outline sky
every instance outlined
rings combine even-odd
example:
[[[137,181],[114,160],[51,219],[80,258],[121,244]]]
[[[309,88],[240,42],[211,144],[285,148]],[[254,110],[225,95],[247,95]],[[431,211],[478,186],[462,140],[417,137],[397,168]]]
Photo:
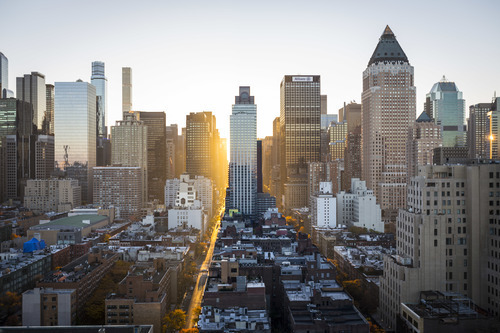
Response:
[[[178,123],[180,128],[185,126],[186,114],[191,112],[214,111],[222,137],[229,138],[229,116],[239,86],[250,85],[258,110],[258,137],[272,135],[272,120],[279,115],[280,83],[284,75],[302,74],[321,75],[321,93],[328,95],[328,113],[336,114],[344,102],[361,101],[362,75],[386,25],[390,26],[415,69],[415,84],[417,88],[417,117],[423,109],[425,95],[444,75],[462,91],[467,105],[491,101],[495,90],[500,94],[500,1],[336,1],[253,0],[249,1],[156,1],[148,0],[138,1],[0,0],[0,50],[9,60],[9,88],[15,91],[15,77],[35,71],[45,74],[47,83],[82,80],[90,82],[92,60],[104,61],[108,80],[108,127],[121,119],[121,67],[131,67],[133,80],[133,109],[143,111],[166,111],[167,124]]]

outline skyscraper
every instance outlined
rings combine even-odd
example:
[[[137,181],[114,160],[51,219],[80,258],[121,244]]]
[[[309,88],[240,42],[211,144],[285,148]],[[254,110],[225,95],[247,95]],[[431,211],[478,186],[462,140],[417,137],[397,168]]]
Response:
[[[111,127],[112,164],[127,167],[140,167],[141,171],[142,179],[141,183],[142,187],[141,191],[142,197],[141,202],[146,202],[148,198],[148,151],[147,147],[148,131],[148,127],[141,121],[136,121],[134,114],[128,114],[125,120],[115,122],[116,126]]]
[[[92,69],[91,84],[96,87],[97,123],[97,133],[98,137],[107,137],[107,129],[106,125],[107,113],[107,79],[105,75],[105,66],[104,62],[98,61],[94,61],[92,64]]]
[[[442,80],[434,84],[431,90],[426,96],[425,111],[430,118],[434,119],[435,123],[442,127],[443,147],[464,147],[466,142],[465,117],[465,101],[462,92],[459,91],[455,83],[449,81],[443,76]]]
[[[35,174],[34,159],[34,153],[31,148],[33,140],[33,122],[32,124],[33,110],[31,104],[14,98],[0,99],[0,198],[2,202],[7,199],[20,200],[24,197],[24,186],[27,179],[34,178]]]
[[[43,132],[44,127],[48,128],[47,124],[49,120],[46,114],[46,94],[45,77],[43,74],[36,72],[31,72],[31,74],[26,74],[22,77],[17,77],[16,82],[17,85],[16,90],[16,97],[21,100],[25,101],[32,104],[34,113],[33,116],[33,124],[36,126],[39,133],[48,134]]]
[[[147,182],[148,188],[148,201],[152,201],[156,200],[160,203],[163,203],[164,197],[164,186],[167,172],[166,163],[166,115],[164,111],[157,112],[135,111],[133,113],[135,114],[138,121],[142,121],[147,128],[147,168],[148,178]]]
[[[5,98],[8,96],[4,96],[4,90],[8,90],[8,60],[6,56],[2,53],[0,51],[0,98]]]
[[[408,129],[415,119],[416,107],[416,89],[414,85],[414,68],[410,64],[407,57],[397,41],[391,29],[387,26],[384,31],[363,75],[362,112],[362,168],[363,178],[367,183],[367,187],[373,189],[374,193],[383,212],[383,219],[394,221],[396,217],[398,208],[405,207],[406,195],[406,146]]]
[[[470,106],[467,133],[467,143],[469,150],[469,158],[475,159],[478,158],[489,158],[488,139],[489,129],[488,114],[491,109],[492,105],[491,103],[478,103]]]
[[[55,137],[55,161],[60,169],[65,169],[68,173],[77,173],[77,175],[73,174],[70,177],[77,177],[81,180],[80,185],[82,188],[82,202],[92,202],[92,169],[96,164],[96,87],[88,83],[79,80],[75,82],[55,82],[55,89],[54,125]]]
[[[53,135],[54,133],[54,100],[55,96],[54,89],[54,85],[50,84],[46,84],[46,114],[47,120],[46,122],[47,128],[42,129],[45,133]]]
[[[286,75],[283,79],[280,86],[280,131],[281,137],[280,141],[281,155],[281,179],[284,189],[286,210],[308,206],[308,198],[300,193],[307,193],[307,162],[320,161],[321,111],[320,75],[298,75],[294,76]]]
[[[232,108],[232,114],[230,117],[230,154],[229,177],[229,189],[230,197],[229,204],[231,206],[226,209],[233,208],[237,209],[242,213],[246,215],[252,215],[256,213],[257,178],[257,107],[254,102],[254,97],[250,95],[250,87],[244,86],[239,88],[239,96],[235,96],[235,103]]]
[[[186,116],[186,172],[192,177],[197,176],[204,176],[212,179],[212,170],[213,140],[215,125],[215,118],[212,114],[212,112],[204,111],[205,112],[191,113]]]
[[[129,112],[132,111],[132,69],[129,67],[123,67],[122,70],[122,111],[124,115]],[[125,119],[125,116],[122,118]]]

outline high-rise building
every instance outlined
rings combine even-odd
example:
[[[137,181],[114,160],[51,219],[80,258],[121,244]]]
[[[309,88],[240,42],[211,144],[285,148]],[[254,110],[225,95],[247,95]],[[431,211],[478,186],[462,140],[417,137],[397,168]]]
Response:
[[[96,92],[97,132],[98,137],[107,137],[107,129],[106,125],[107,113],[107,79],[105,75],[105,66],[104,62],[98,61],[94,61],[92,64],[92,69],[91,84],[96,87]]]
[[[47,134],[52,135],[54,134],[54,102],[55,94],[54,85],[50,84],[46,84],[46,120],[47,128],[43,128],[42,131]]]
[[[391,29],[387,26],[384,31],[363,75],[362,111],[361,115],[362,137],[362,168],[363,178],[367,183],[367,187],[372,189],[382,210],[384,220],[395,221],[398,209],[405,206],[406,194],[406,146],[408,129],[415,119],[416,107],[416,88],[414,84],[414,70]]]
[[[142,185],[142,202],[146,202],[148,198],[148,152],[147,147],[148,131],[148,127],[141,121],[136,120],[134,114],[127,114],[124,120],[116,122],[116,126],[111,126],[112,165],[116,166],[131,167],[141,167]]]
[[[32,121],[33,117],[33,109],[31,104],[14,98],[0,99],[0,199],[3,201],[9,199],[17,200],[21,201],[24,195],[24,187],[27,179],[35,178],[35,163],[33,125]]]
[[[339,110],[339,122],[347,122],[347,127],[346,146],[344,156],[344,176],[342,179],[341,189],[346,191],[350,188],[352,178],[362,178],[361,167],[361,105],[354,102],[348,104],[344,103],[344,107]]]
[[[418,176],[412,178],[408,186],[408,208],[400,210],[396,227],[396,255],[385,256],[383,276],[380,281],[380,304],[379,311],[384,328],[398,331],[397,317],[401,312],[401,303],[418,303],[421,291],[434,290],[445,293],[459,293],[471,299],[473,303],[486,310],[498,318],[500,299],[497,291],[500,274],[497,268],[500,262],[497,254],[500,246],[496,227],[500,205],[495,198],[499,195],[500,173],[500,164],[480,164],[472,165],[430,165],[419,167]]]
[[[116,210],[116,216],[120,218],[126,219],[140,212],[143,206],[142,197],[142,191],[143,187],[142,183],[143,173],[140,167],[130,167],[111,166],[107,167],[93,167],[93,199],[94,203],[100,205],[106,209],[113,206]]]
[[[321,115],[324,115],[328,114],[327,110],[327,95],[322,95],[320,96],[321,100]]]
[[[147,168],[148,178],[147,182],[148,190],[148,201],[156,201],[163,204],[164,196],[164,186],[167,172],[166,163],[166,116],[165,112],[155,112],[133,111],[138,121],[142,121],[147,128]]]
[[[469,158],[473,159],[480,158],[480,159],[489,158],[488,140],[489,142],[488,133],[489,135],[488,117],[488,113],[491,109],[492,105],[491,103],[478,103],[480,104],[471,105],[469,109],[469,115],[467,133],[467,143],[469,150]]]
[[[331,160],[342,159],[344,158],[345,149],[347,144],[347,133],[348,135],[347,129],[348,125],[346,121],[341,122],[331,122],[328,130],[329,144],[329,152]]]
[[[406,153],[408,170],[408,183],[410,178],[417,175],[418,166],[433,164],[433,159],[434,149],[441,147],[443,142],[441,128],[439,125],[435,124],[425,111],[424,111],[408,130],[408,134],[407,149]]]
[[[166,127],[166,169],[167,167],[166,175],[166,179],[174,179],[176,176],[176,159],[178,147],[177,148],[178,140],[178,128],[177,124],[172,124]]]
[[[205,112],[191,113],[186,116],[186,172],[192,177],[199,175],[212,178],[213,148],[213,140],[215,127],[215,116],[212,115],[212,112],[204,111]]]
[[[281,138],[280,131],[280,117],[276,117],[273,122],[272,150],[271,152],[270,161],[269,189],[269,193],[277,199],[277,204],[280,208],[282,204],[282,195],[283,191],[280,172],[281,169],[280,164],[281,155],[280,152],[280,142]]]
[[[131,111],[132,111],[132,69],[129,67],[123,67],[122,70],[122,110],[123,116]],[[122,118],[125,119],[125,116]]]
[[[443,76],[442,80],[434,84],[430,92],[426,95],[425,110],[426,114],[435,121],[437,125],[441,126],[442,132],[443,147],[458,147],[465,146],[466,142],[465,115],[465,101],[463,98],[463,94],[458,88],[454,82],[450,82]]]
[[[256,214],[257,178],[257,107],[254,102],[254,97],[250,95],[250,87],[244,86],[239,88],[239,96],[235,96],[235,103],[232,108],[232,113],[230,117],[230,154],[229,177],[229,195],[230,193],[229,206],[225,209],[237,209],[242,213],[249,216]]]
[[[8,78],[8,60],[6,56],[2,53],[0,51],[0,98],[8,98],[13,97],[12,93],[9,89]]]
[[[313,226],[333,228],[337,226],[336,211],[336,199],[332,192],[332,182],[319,182],[319,191],[312,195],[311,198],[312,205],[311,206],[311,223]]]
[[[51,177],[54,171],[54,135],[43,135],[41,134],[35,137],[35,179],[46,179]]]
[[[79,80],[75,82],[55,82],[55,89],[54,125],[55,139],[55,162],[58,167],[65,170],[71,178],[81,179],[80,185],[82,188],[82,202],[92,202],[92,169],[96,164],[96,87],[88,83]]]
[[[280,86],[280,143],[281,155],[280,168],[282,188],[287,189],[284,201],[285,209],[298,208],[308,206],[308,198],[293,191],[304,191],[307,187],[307,163],[321,160],[320,152],[321,132],[321,102],[320,75],[286,75],[283,79]],[[305,173],[304,177],[300,177],[300,169]]]
[[[46,113],[46,93],[45,76],[38,72],[31,72],[31,74],[26,74],[22,77],[17,77],[16,82],[16,97],[19,99],[32,104],[33,110],[33,124],[36,126],[39,133],[48,134],[43,132],[43,128],[47,129],[50,120]]]
[[[500,139],[500,123],[499,125],[500,117],[500,97],[494,97],[491,108],[487,115],[488,119],[488,137],[487,144],[489,152],[489,159],[499,159],[500,157],[499,145]]]

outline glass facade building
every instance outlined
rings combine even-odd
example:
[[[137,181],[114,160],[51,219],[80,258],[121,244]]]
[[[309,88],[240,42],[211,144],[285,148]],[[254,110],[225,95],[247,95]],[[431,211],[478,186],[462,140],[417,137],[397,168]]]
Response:
[[[257,183],[257,107],[254,103],[254,97],[250,95],[250,87],[239,87],[239,96],[235,96],[235,103],[232,108],[232,115],[230,115],[230,154],[229,177],[229,190],[230,198],[229,202],[230,208],[238,209],[242,213],[246,215],[254,215],[256,211]]]
[[[450,82],[443,76],[442,80],[434,84],[431,90],[426,96],[425,110],[428,116],[434,119],[435,123],[442,127],[443,147],[464,147],[466,143],[465,112],[465,101],[462,92],[458,90],[457,86],[454,82]]]
[[[58,167],[66,170],[72,166],[78,165],[78,169],[86,168],[87,184],[80,184],[82,187],[82,201],[88,200],[92,201],[92,183],[91,170],[96,164],[96,87],[88,83],[80,80],[76,82],[55,82],[55,89],[54,123],[55,135],[55,162]],[[84,185],[90,185],[88,193],[84,193]]]
[[[125,114],[129,113],[132,109],[132,71],[130,67],[123,67],[122,70],[122,107],[123,119],[125,119]]]
[[[107,129],[106,125],[107,113],[107,79],[105,75],[105,66],[104,62],[98,61],[93,61],[92,64],[92,69],[91,84],[96,87],[96,101],[97,123],[97,135],[100,137],[107,137]]]
[[[4,94],[4,89],[8,90],[8,60],[6,56],[2,53],[0,51],[0,96],[1,98]]]

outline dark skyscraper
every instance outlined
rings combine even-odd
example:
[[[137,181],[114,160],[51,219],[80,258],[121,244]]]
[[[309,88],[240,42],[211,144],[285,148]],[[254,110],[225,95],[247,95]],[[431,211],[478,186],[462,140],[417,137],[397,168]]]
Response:
[[[204,111],[205,112],[191,113],[186,116],[186,172],[190,174],[191,177],[202,176],[212,178],[212,171],[213,141],[215,125],[215,118],[212,114],[212,112]]]
[[[166,116],[165,112],[156,112],[134,111],[133,112],[136,116],[138,121],[142,121],[147,127],[147,148],[148,186],[148,201],[158,200],[158,202],[163,203],[164,199],[164,189],[166,178]]]
[[[263,156],[262,155],[263,151],[262,146],[262,140],[257,140],[257,193],[262,193],[263,191],[263,170],[262,165],[263,167],[262,160]]]

